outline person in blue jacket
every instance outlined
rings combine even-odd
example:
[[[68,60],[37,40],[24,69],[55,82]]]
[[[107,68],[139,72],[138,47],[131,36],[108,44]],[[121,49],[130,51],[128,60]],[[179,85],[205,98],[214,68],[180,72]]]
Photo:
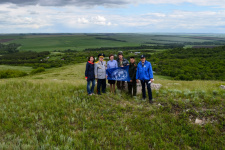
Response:
[[[142,98],[143,100],[146,99],[146,95],[145,84],[147,85],[148,94],[149,98],[149,102],[152,103],[153,103],[152,98],[151,83],[154,81],[153,76],[153,72],[152,67],[150,62],[146,61],[146,59],[144,55],[141,55],[141,61],[138,63],[136,75],[136,81],[138,84],[138,78],[141,82],[142,88]]]
[[[88,59],[88,61],[86,65],[85,76],[86,81],[87,79],[87,91],[89,95],[92,95],[94,93],[95,81],[94,65],[94,62],[95,60],[93,56],[90,56]],[[90,90],[90,87],[90,83],[92,83],[92,86]]]

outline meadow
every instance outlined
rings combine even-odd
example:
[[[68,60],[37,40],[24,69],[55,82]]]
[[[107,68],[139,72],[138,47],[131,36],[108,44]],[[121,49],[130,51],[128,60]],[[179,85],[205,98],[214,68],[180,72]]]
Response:
[[[126,92],[118,92],[112,95],[107,87],[107,94],[88,96],[86,89],[86,81],[84,77],[85,63],[79,63],[86,61],[86,57],[90,55],[97,55],[100,51],[82,51],[88,48],[115,47],[132,47],[143,45],[164,45],[174,43],[182,44],[186,47],[191,47],[196,45],[211,44],[220,45],[225,39],[225,35],[176,34],[172,35],[166,34],[109,34],[38,34],[0,35],[0,42],[5,44],[10,43],[16,43],[21,44],[18,51],[34,51],[38,52],[47,51],[51,51],[48,60],[61,65],[56,67],[47,67],[47,55],[36,59],[40,64],[33,65],[25,63],[20,66],[4,65],[0,65],[0,72],[7,70],[13,70],[27,74],[23,77],[0,79],[0,149],[111,149],[216,149],[220,150],[225,149],[225,115],[225,90],[220,88],[220,85],[225,85],[224,81],[206,80],[201,80],[185,81],[175,80],[171,77],[154,74],[155,83],[161,84],[162,88],[158,90],[153,90],[153,104],[149,104],[148,101],[142,101],[141,95],[134,97],[128,96]],[[148,50],[143,50],[148,59],[152,59],[151,55],[154,55],[159,52],[167,51],[166,49]],[[127,58],[132,55],[135,50],[123,51]],[[25,58],[18,59],[18,63],[22,60],[28,61],[24,53],[14,53],[14,55],[24,55]],[[111,53],[117,53],[118,50],[111,50],[104,51],[107,56]],[[41,64],[39,59],[46,61],[46,64],[41,62]],[[2,59],[6,54],[1,54]]]
[[[225,148],[224,142],[225,124],[224,108],[225,92],[219,86],[225,83],[221,81],[175,81],[163,76],[155,76],[155,83],[162,83],[162,88],[157,91],[153,91],[154,102],[151,106],[147,101],[141,101],[141,94],[134,98],[130,97],[124,92],[117,91],[117,95],[107,93],[100,96],[96,95],[88,96],[86,92],[86,83],[84,76],[85,63],[80,64],[63,66],[64,67],[48,69],[44,72],[37,74],[19,78],[1,79],[0,84],[1,91],[0,96],[0,149],[221,149]],[[196,119],[203,120],[201,124],[196,123]]]

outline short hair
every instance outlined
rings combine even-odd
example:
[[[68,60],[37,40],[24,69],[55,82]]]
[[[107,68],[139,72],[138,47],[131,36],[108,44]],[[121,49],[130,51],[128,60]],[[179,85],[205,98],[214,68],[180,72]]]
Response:
[[[118,56],[121,55],[123,56],[123,54],[124,53],[120,52],[119,51]]]
[[[115,56],[112,54],[109,55],[109,60],[111,56]]]
[[[93,57],[94,60],[92,61],[95,62],[95,57],[94,56],[89,56],[88,59],[89,62],[90,60],[90,58]]]

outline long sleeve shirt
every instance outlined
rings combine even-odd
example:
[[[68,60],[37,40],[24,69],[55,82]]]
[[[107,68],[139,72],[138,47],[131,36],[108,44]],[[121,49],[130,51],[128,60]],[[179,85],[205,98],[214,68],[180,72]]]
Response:
[[[110,59],[107,63],[107,69],[116,68],[118,67],[118,65],[116,60],[111,61]]]

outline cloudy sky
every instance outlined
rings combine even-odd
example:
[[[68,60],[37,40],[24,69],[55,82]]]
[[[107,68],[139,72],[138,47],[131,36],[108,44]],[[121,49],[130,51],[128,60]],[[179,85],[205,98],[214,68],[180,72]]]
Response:
[[[0,0],[0,33],[85,33],[124,33],[131,32],[129,33],[150,32],[170,32],[174,33],[178,32],[187,33],[225,33],[225,0]]]

